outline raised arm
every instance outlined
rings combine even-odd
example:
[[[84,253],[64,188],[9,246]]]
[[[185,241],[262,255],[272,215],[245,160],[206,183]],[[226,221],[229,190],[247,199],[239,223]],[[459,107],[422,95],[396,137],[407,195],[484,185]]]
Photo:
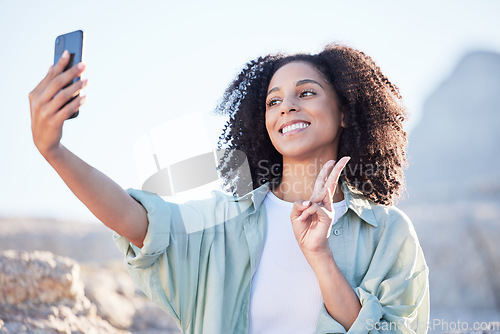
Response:
[[[147,213],[143,206],[126,193],[120,186],[105,175],[79,158],[60,143],[63,123],[85,102],[85,96],[79,96],[62,108],[68,100],[77,95],[86,84],[86,80],[80,80],[63,89],[61,89],[84,71],[85,66],[81,63],[62,73],[69,60],[68,52],[65,52],[58,63],[50,69],[45,77],[29,95],[33,140],[38,150],[61,177],[70,189],[102,223],[128,239],[138,247],[142,247],[148,226]]]

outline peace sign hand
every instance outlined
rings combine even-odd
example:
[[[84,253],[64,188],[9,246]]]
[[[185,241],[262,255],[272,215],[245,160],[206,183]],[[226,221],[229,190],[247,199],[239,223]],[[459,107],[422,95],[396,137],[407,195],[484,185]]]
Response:
[[[328,243],[328,239],[335,215],[332,203],[339,176],[351,157],[342,157],[335,165],[335,161],[331,160],[324,164],[316,180],[312,196],[309,201],[295,201],[292,209],[291,216],[292,227],[299,246],[307,259],[316,254],[324,254],[331,253]]]

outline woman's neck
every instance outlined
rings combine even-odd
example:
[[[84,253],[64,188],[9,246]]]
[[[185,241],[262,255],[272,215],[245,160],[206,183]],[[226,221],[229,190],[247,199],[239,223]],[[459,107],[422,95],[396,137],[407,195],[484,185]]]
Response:
[[[273,192],[278,198],[288,202],[293,202],[297,200],[305,201],[310,199],[313,193],[315,183],[320,170],[327,161],[336,158],[326,159],[313,159],[297,161],[283,157],[283,169],[282,180],[280,184]],[[344,197],[339,180],[333,198],[333,202],[343,201]]]

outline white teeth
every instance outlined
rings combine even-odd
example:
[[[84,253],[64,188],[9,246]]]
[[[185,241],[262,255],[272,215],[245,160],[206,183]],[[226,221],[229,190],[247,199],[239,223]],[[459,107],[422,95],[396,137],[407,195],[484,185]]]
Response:
[[[300,129],[308,127],[309,125],[308,123],[304,123],[300,122],[301,123],[295,123],[291,125],[287,126],[282,129],[282,133],[285,134],[290,131],[297,129]]]

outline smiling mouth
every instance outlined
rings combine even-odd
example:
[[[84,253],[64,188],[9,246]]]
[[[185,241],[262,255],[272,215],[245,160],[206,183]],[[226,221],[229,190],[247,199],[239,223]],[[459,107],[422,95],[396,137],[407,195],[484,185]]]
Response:
[[[306,128],[311,124],[309,123],[303,122],[299,122],[291,125],[287,126],[282,129],[281,129],[278,131],[284,135],[285,135],[289,133],[294,133]]]

